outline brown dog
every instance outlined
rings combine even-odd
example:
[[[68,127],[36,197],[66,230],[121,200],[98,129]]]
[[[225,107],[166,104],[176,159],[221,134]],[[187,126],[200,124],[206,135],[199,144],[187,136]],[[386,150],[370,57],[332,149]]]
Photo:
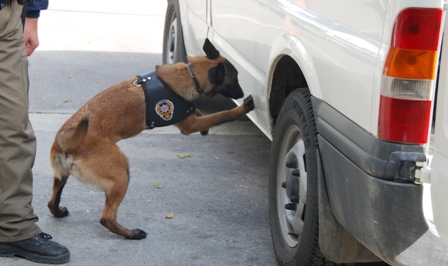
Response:
[[[236,68],[221,55],[207,39],[203,47],[207,56],[189,57],[189,67],[184,63],[156,66],[155,76],[141,76],[130,78],[101,92],[89,101],[69,119],[65,122],[56,135],[55,140],[51,148],[51,164],[54,171],[54,183],[52,196],[48,204],[51,213],[57,217],[63,217],[68,215],[67,208],[59,206],[62,191],[70,174],[84,182],[91,183],[105,192],[106,200],[100,223],[114,233],[129,239],[142,239],[146,237],[146,232],[140,229],[130,230],[120,225],[116,220],[117,210],[126,193],[129,180],[129,167],[127,159],[116,144],[119,140],[129,138],[138,134],[143,130],[157,126],[158,122],[153,122],[158,119],[164,122],[173,118],[179,113],[183,112],[182,120],[174,123],[180,130],[182,134],[187,134],[200,131],[204,136],[211,127],[227,121],[231,121],[245,114],[254,109],[252,97],[245,98],[243,105],[227,110],[204,116],[197,110],[190,106],[186,111],[179,110],[177,103],[168,99],[157,100],[154,106],[148,106],[152,93],[143,92],[142,86],[158,78],[163,86],[189,103],[198,99],[203,95],[212,97],[218,93],[236,99],[244,96],[243,92],[238,83]],[[155,118],[150,118],[152,112],[156,112]]]

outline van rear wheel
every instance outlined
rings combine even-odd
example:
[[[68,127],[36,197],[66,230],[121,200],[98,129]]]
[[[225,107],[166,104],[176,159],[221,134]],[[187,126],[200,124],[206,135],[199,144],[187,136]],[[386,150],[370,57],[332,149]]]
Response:
[[[317,132],[312,105],[308,88],[301,88],[290,93],[282,105],[275,127],[271,149],[269,169],[269,215],[274,248],[279,265],[312,265],[327,266],[332,265],[361,266],[384,266],[389,264],[382,262],[337,264],[326,259],[322,254],[319,247],[318,187],[318,167],[316,158],[318,147]]]
[[[316,152],[318,148],[317,133],[309,91],[306,87],[294,91],[287,97],[281,109],[276,123],[271,150],[269,184],[269,212],[274,248],[280,265],[326,265],[318,245],[318,209],[317,186],[317,171]],[[327,265],[334,265],[332,262]]]

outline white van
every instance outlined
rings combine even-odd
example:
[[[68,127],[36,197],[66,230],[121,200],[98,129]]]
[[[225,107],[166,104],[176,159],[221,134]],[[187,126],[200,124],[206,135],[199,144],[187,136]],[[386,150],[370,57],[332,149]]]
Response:
[[[256,109],[247,116],[272,140],[269,177],[269,207],[273,244],[280,265],[330,265],[336,263],[385,262],[392,265],[448,265],[448,92],[448,55],[448,38],[442,34],[446,25],[444,0],[407,0],[395,1],[373,0],[168,0],[164,38],[164,63],[186,61],[186,55],[200,56],[205,38],[210,39],[215,46],[238,70],[240,83],[245,93],[254,97]]]

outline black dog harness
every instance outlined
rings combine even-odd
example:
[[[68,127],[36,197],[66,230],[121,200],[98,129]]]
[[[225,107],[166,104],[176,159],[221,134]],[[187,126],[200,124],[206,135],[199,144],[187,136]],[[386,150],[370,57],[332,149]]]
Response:
[[[194,113],[196,108],[195,105],[181,97],[168,88],[167,89],[156,75],[155,70],[144,74],[138,75],[135,84],[136,86],[141,85],[145,93],[146,109],[146,124],[150,130],[156,127],[163,127],[177,123],[185,119],[193,113]]]

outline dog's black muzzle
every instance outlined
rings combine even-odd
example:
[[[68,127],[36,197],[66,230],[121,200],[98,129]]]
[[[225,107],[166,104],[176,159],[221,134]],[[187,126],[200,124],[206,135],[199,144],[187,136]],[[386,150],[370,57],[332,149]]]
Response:
[[[239,84],[240,83],[235,83],[235,84],[227,86],[224,90],[218,92],[222,95],[228,98],[237,99],[244,97],[244,93],[242,89]]]

